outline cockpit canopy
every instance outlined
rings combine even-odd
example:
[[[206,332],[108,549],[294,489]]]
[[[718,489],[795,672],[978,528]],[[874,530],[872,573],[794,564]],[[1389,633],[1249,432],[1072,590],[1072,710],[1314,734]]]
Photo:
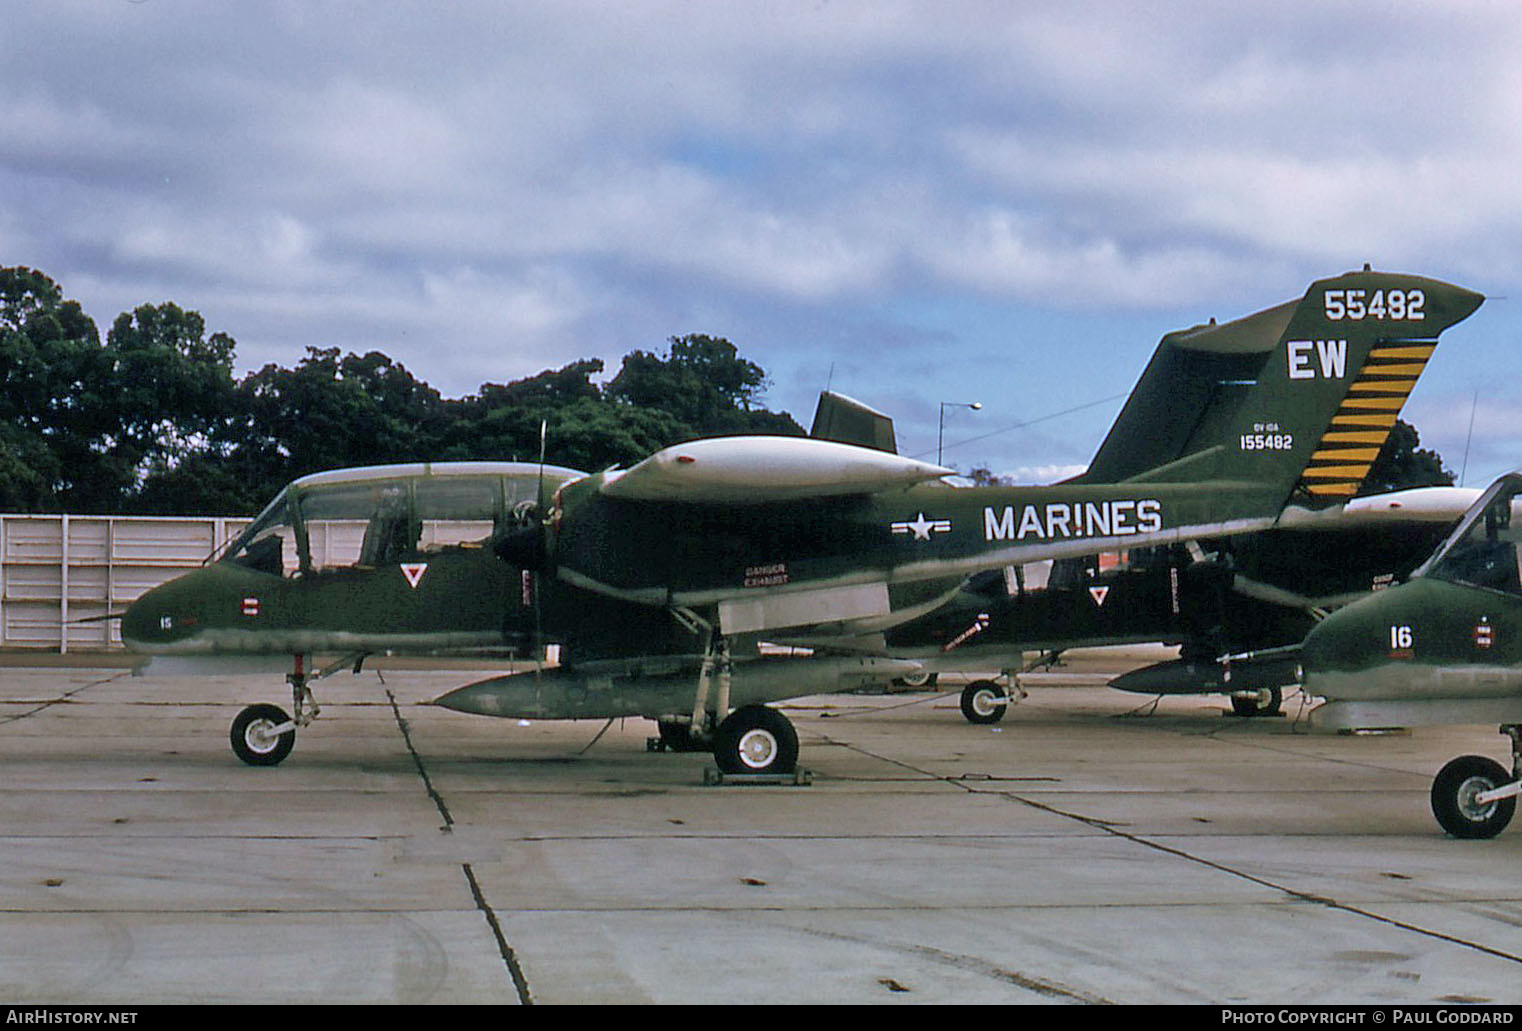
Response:
[[[213,560],[234,563],[260,572],[289,577],[342,568],[372,568],[401,562],[453,548],[482,547],[491,539],[536,519],[541,489],[541,466],[527,463],[437,463],[422,465],[379,466],[320,473],[298,479],[283,489],[258,517]],[[543,496],[547,498],[560,484],[583,476],[581,472],[548,465],[542,469]]]
[[[1522,596],[1522,518],[1522,471],[1506,475],[1493,484],[1469,510],[1454,530],[1428,561],[1412,574]]]

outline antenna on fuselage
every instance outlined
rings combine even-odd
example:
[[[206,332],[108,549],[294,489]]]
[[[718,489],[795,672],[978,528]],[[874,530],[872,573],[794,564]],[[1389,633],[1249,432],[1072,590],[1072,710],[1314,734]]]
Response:
[[[1472,401],[1471,412],[1459,480],[1459,487],[1465,486],[1467,473],[1467,463],[1472,437],[1473,428],[1477,406],[1479,388],[1476,386]]]

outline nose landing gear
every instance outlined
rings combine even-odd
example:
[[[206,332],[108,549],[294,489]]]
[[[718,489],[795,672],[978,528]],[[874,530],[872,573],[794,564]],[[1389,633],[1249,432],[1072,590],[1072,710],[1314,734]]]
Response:
[[[359,673],[365,656],[358,653],[341,659],[318,671],[306,673],[306,656],[296,655],[293,660],[294,670],[285,677],[292,688],[294,717],[278,706],[266,703],[251,705],[240,711],[230,727],[230,744],[236,756],[246,764],[254,766],[274,766],[282,762],[293,750],[296,729],[309,726],[320,712],[309,683],[324,678],[345,667],[352,667],[354,673]]]

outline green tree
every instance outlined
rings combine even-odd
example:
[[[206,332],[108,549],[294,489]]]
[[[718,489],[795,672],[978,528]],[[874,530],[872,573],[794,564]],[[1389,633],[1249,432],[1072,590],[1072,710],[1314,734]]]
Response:
[[[339,348],[311,348],[294,370],[271,363],[237,383],[235,415],[223,435],[224,451],[240,471],[241,481],[264,491],[301,475],[339,467],[431,459],[445,418],[439,393],[380,352],[341,356]]]
[[[989,466],[984,465],[974,467],[965,474],[974,486],[1007,486],[1015,484],[1013,478],[999,475],[993,472]]]
[[[0,492],[11,510],[53,510],[74,500],[76,483],[87,482],[99,453],[90,443],[91,429],[96,419],[96,386],[101,382],[103,367],[97,327],[76,301],[66,300],[57,284],[41,272],[23,267],[0,268],[0,427],[0,472],[7,482]]]
[[[584,359],[507,384],[484,384],[480,393],[458,403],[456,420],[451,424],[444,457],[456,459],[488,459],[534,461],[539,457],[541,424],[545,427],[545,456],[548,463],[594,471],[616,464],[629,464],[686,435],[686,427],[674,415],[660,409],[614,403],[591,379],[605,368],[601,359]]]
[[[659,410],[620,405],[601,400],[580,399],[559,410],[549,424],[547,433],[549,453],[558,464],[589,471],[598,471],[615,464],[629,466],[686,435],[683,426],[670,413]]]
[[[1433,450],[1421,448],[1419,434],[1415,428],[1402,420],[1397,420],[1369,471],[1359,492],[1361,496],[1419,487],[1453,485],[1455,477],[1452,471],[1445,468],[1441,454]]]
[[[233,376],[235,341],[225,333],[207,334],[203,316],[170,303],[143,305],[118,317],[108,334],[104,356],[103,378],[90,402],[99,414],[92,438],[108,445],[109,462],[99,463],[98,474],[109,478],[106,486],[122,496],[120,504],[131,510],[144,511],[147,481],[165,476],[193,456],[213,453],[234,408],[235,382]],[[114,508],[105,498],[97,503]]]
[[[578,360],[556,370],[545,370],[533,376],[504,385],[488,383],[482,385],[479,397],[480,404],[487,408],[514,406],[545,412],[585,399],[600,400],[603,392],[592,381],[592,377],[604,371],[604,361],[595,358]]]
[[[13,512],[48,511],[56,506],[56,487],[61,475],[57,461],[41,436],[9,424],[0,423],[0,511]]]
[[[15,510],[228,514],[253,511],[286,482],[303,474],[338,467],[408,461],[537,458],[545,424],[548,462],[591,470],[637,461],[664,446],[700,435],[749,432],[803,434],[791,416],[764,409],[765,371],[724,338],[698,334],[670,338],[666,356],[635,350],[606,389],[593,380],[605,370],[602,359],[588,358],[506,384],[486,384],[473,396],[452,401],[382,353],[342,354],[338,348],[311,347],[293,369],[272,363],[235,381],[235,341],[226,333],[208,333],[202,315],[169,302],[140,306],[116,318],[103,346],[94,322],[43,273],[21,267],[0,269],[0,507]]]
[[[555,370],[547,370],[508,384],[484,383],[478,393],[448,404],[451,415],[444,432],[439,457],[452,460],[506,460],[535,461],[539,456],[541,423],[558,421],[560,411],[580,403],[603,404],[601,389],[590,380],[605,367],[600,359],[582,359]],[[548,434],[547,461],[556,464],[573,464],[560,445],[560,433]]]
[[[667,358],[638,349],[625,357],[619,372],[608,386],[606,395],[618,403],[667,412],[683,424],[688,437],[741,433],[772,433],[804,436],[804,431],[787,413],[772,413],[759,405],[768,383],[762,367],[739,356],[737,347],[726,339],[695,334],[670,338]]]

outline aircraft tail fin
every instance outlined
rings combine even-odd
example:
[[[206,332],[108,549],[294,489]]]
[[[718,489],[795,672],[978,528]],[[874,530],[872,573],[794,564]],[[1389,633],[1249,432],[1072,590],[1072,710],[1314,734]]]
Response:
[[[1346,501],[1354,497],[1435,348],[1439,333],[1469,316],[1483,301],[1483,295],[1433,279],[1366,269],[1313,283],[1302,298],[1228,323],[1200,326],[1166,336],[1083,480],[1091,481],[1172,482],[1207,479],[1278,485],[1311,506]]]
[[[1296,307],[1294,301],[1222,325],[1212,322],[1164,335],[1087,470],[1072,482],[1118,483],[1200,453],[1201,429],[1223,410],[1231,411],[1257,380]]]
[[[897,453],[893,419],[850,397],[827,390],[821,391],[810,433],[813,438],[861,446],[893,454]]]

